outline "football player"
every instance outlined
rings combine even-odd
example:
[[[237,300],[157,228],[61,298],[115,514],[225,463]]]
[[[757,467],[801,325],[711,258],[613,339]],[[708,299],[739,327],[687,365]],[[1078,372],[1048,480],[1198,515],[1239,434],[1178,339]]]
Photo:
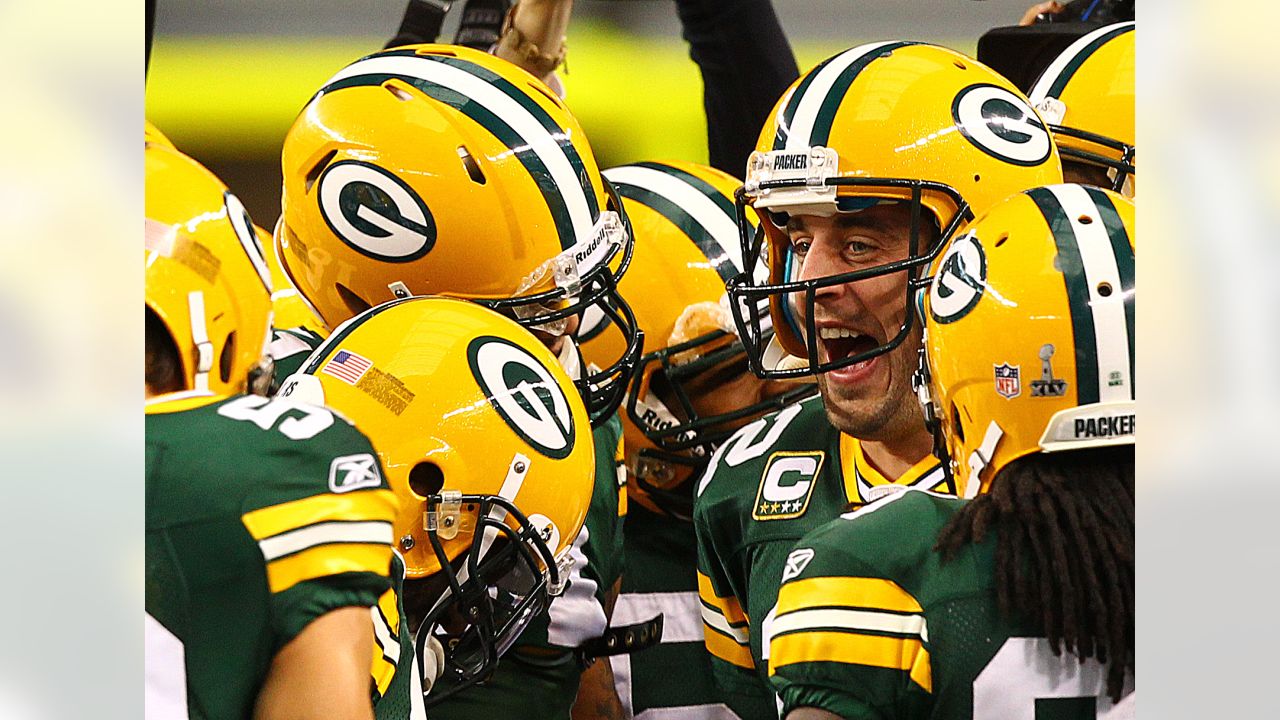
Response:
[[[584,407],[552,354],[528,330],[477,304],[453,299],[420,297],[387,302],[344,322],[307,360],[301,372],[286,381],[279,394],[329,404],[370,434],[403,506],[393,528],[406,565],[405,612],[424,661],[423,687],[430,690],[437,672],[444,676],[435,694],[448,696],[490,676],[499,658],[567,583],[569,567],[581,558],[577,538],[591,500],[595,467],[590,427]],[[401,649],[392,626],[378,636],[385,654],[393,664]],[[436,651],[444,655],[441,665],[430,661]]]
[[[767,679],[767,646],[762,640],[789,548],[803,535],[852,506],[860,506],[908,486],[946,491],[951,484],[936,458],[910,384],[922,333],[908,307],[927,263],[970,215],[1021,189],[1062,180],[1058,156],[1044,124],[1014,85],[965,55],[926,43],[882,42],[857,47],[830,58],[799,79],[775,106],[750,160],[740,201],[760,215],[760,232],[744,238],[745,268],[766,254],[767,282],[744,272],[729,283],[730,305],[755,372],[776,379],[816,374],[822,398],[801,402],[746,426],[719,447],[697,488],[694,516],[707,647],[734,711],[742,718],[775,717],[775,698]]]
[[[473,300],[509,316],[542,338],[573,379],[594,423],[598,487],[578,546],[581,554],[568,589],[526,634],[482,692],[459,693],[431,711],[434,718],[499,712],[492,704],[523,713],[533,706],[563,717],[574,700],[581,670],[575,650],[607,634],[609,595],[620,573],[622,492],[615,458],[621,447],[621,424],[615,413],[643,343],[631,312],[615,290],[631,256],[632,238],[621,201],[601,175],[580,126],[555,94],[527,73],[493,56],[457,46],[411,46],[375,53],[341,70],[308,102],[286,137],[283,153],[283,213],[274,235],[281,267],[328,328],[391,299],[436,294]],[[626,338],[617,356],[602,362],[604,369],[584,364],[572,335],[587,309],[607,319]]]
[[[1131,21],[1104,26],[1078,39],[1046,68],[1028,95],[1049,126],[1062,158],[1064,176],[1068,181],[1088,184],[1121,192],[1129,198],[1134,197],[1136,177],[1135,139],[1135,23]]]
[[[146,704],[148,717],[373,717],[368,679],[374,638],[369,609],[390,586],[391,524],[398,506],[367,439],[349,423],[325,409],[245,393],[265,388],[271,369],[262,360],[270,317],[270,278],[252,224],[240,203],[210,172],[149,132],[145,148],[146,200],[144,263],[146,278]]]
[[[742,265],[732,194],[741,181],[710,167],[684,162],[645,162],[605,170],[604,174],[621,195],[636,237],[631,267],[618,288],[629,300],[647,344],[623,407],[628,494],[623,585],[612,619],[618,624],[638,623],[663,615],[661,647],[611,657],[615,684],[627,717],[651,711],[681,713],[682,717],[723,717],[724,706],[711,678],[702,636],[700,604],[697,595],[695,539],[691,522],[693,482],[720,441],[749,420],[815,392],[812,384],[760,380],[750,372],[725,299],[725,282],[739,273]],[[606,323],[585,322],[578,333],[586,359],[615,357],[624,338]]]
[[[927,332],[920,384],[926,416],[939,434],[939,452],[949,463],[966,501],[925,492],[905,492],[842,517],[807,535],[789,556],[771,625],[769,666],[787,718],[907,718],[1133,717],[1116,706],[1132,693],[1135,666],[1134,553],[1134,339],[1135,275],[1133,204],[1116,193],[1078,184],[1030,189],[999,204],[954,241],[936,265],[926,304]]]

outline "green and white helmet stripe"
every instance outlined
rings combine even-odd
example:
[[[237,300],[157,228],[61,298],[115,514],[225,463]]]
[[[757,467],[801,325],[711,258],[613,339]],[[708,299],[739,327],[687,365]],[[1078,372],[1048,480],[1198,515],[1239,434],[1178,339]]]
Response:
[[[846,51],[825,61],[808,74],[796,88],[775,120],[776,134],[772,149],[794,151],[816,146],[826,146],[836,111],[844,95],[859,73],[877,58],[886,56],[897,49],[918,43],[897,41],[866,44]]]
[[[743,263],[734,206],[732,202],[712,186],[701,179],[680,169],[658,163],[639,163],[605,170],[604,174],[621,196],[650,208],[681,229],[703,253],[725,282],[737,275]]]
[[[458,110],[482,126],[513,152],[539,187],[554,220],[563,248],[568,249],[576,242],[590,238],[600,209],[583,161],[567,132],[555,122],[543,108],[504,78],[483,67],[459,58],[417,55],[413,51],[399,50],[370,56],[348,66],[332,77],[321,90],[321,94],[355,86],[377,85],[395,77],[421,90],[429,96]]]
[[[1134,337],[1134,299],[1135,276],[1134,251],[1114,206],[1104,192],[1078,185],[1057,185],[1028,191],[1047,222],[1058,250],[1057,264],[1064,278],[1069,303],[1076,349],[1077,389],[1078,405],[1132,401],[1135,396]],[[1081,223],[1081,218],[1100,218],[1100,222]]]
[[[1029,95],[1032,104],[1038,107],[1047,97],[1058,98],[1081,65],[1104,44],[1114,38],[1125,33],[1134,31],[1136,24],[1132,21],[1104,26],[1087,34],[1075,41],[1048,66],[1037,81]]]

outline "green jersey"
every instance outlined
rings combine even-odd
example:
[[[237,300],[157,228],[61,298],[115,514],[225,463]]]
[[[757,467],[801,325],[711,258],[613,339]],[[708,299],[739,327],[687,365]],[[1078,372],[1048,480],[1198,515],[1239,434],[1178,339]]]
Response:
[[[628,625],[646,621],[661,613],[664,617],[661,643],[634,653],[610,657],[617,692],[627,717],[640,717],[651,710],[669,720],[709,720],[728,717],[728,711],[711,677],[710,658],[704,645],[701,614],[697,591],[695,538],[692,522],[657,513],[636,502],[629,510],[624,528],[626,565],[620,594],[611,617],[615,625]]]
[[[502,657],[493,676],[481,684],[465,690],[430,708],[430,720],[459,720],[504,717],[568,719],[577,694],[582,667],[572,650],[604,633],[609,623],[605,610],[608,595],[622,572],[623,550],[622,523],[626,513],[624,469],[622,463],[622,425],[617,415],[593,432],[596,461],[595,485],[584,524],[569,553],[575,561],[565,593],[554,599],[547,611],[531,623],[514,646]],[[437,688],[447,687],[442,680]]]
[[[148,710],[165,716],[201,718],[248,718],[275,654],[315,619],[335,609],[353,606],[372,607],[389,587],[393,517],[398,506],[368,440],[345,420],[322,408],[256,396],[214,397],[181,393],[148,402],[146,420],[146,687]]]
[[[775,614],[769,626],[770,673],[787,712],[798,707],[816,707],[853,720],[1007,718],[1017,720],[1068,720],[1118,717],[1106,695],[1106,667],[1092,659],[1082,663],[1068,651],[1056,656],[1034,621],[1006,618],[998,609],[994,581],[995,534],[965,548],[947,563],[932,549],[939,532],[966,502],[928,492],[905,492],[835,520],[804,537],[787,559]]]
[[[287,377],[301,370],[310,353],[324,343],[324,337],[305,327],[298,327],[287,329],[274,329],[271,341],[268,346],[268,355],[274,360],[272,392],[279,388]]]
[[[776,718],[778,704],[767,675],[768,646],[762,642],[762,628],[775,604],[782,568],[792,547],[803,535],[847,511],[907,486],[944,490],[949,485],[941,464],[930,455],[898,478],[886,478],[865,459],[859,440],[842,434],[828,423],[820,396],[809,398],[743,427],[717,450],[698,485],[694,513],[698,555],[698,585],[707,648],[712,657],[713,674],[730,708],[742,719]]]

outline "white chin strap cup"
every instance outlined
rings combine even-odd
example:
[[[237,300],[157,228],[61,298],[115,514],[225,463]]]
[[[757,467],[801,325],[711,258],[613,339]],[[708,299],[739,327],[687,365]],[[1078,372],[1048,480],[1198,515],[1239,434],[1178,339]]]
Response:
[[[209,392],[208,377],[213,365],[213,346],[208,336],[204,303],[203,293],[199,291],[194,291],[188,294],[189,316],[192,333],[192,340],[196,350],[196,364],[193,382],[194,390],[202,392]]]

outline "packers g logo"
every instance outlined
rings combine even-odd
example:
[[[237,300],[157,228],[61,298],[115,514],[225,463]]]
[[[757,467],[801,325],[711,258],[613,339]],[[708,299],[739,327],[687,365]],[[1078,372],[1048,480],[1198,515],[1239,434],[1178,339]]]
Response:
[[[508,340],[492,336],[481,336],[471,341],[468,347],[468,360],[473,375],[493,406],[512,430],[536,451],[554,459],[563,459],[571,453],[575,442],[574,423],[568,399],[548,369],[531,354]]]
[[[773,520],[793,518],[804,514],[825,457],[825,452],[790,452],[780,451],[771,455],[766,465],[751,517],[756,520]]]
[[[953,242],[942,259],[939,269],[930,286],[929,303],[930,314],[936,322],[946,324],[962,318],[970,312],[982,296],[986,283],[987,270],[985,253],[977,236],[971,231]]]
[[[431,250],[436,240],[436,228],[433,216],[423,200],[404,182],[386,170],[366,162],[347,160],[335,163],[326,169],[319,179],[318,202],[322,216],[329,227],[343,242],[362,254],[389,262],[408,262],[423,256]]]
[[[266,262],[264,251],[255,231],[253,223],[242,203],[235,195],[228,191],[224,195],[224,203],[229,220],[237,237],[242,245],[255,270],[269,294],[272,290],[270,272]]]
[[[1007,162],[1023,166],[1039,166],[1051,156],[1052,140],[1043,123],[1028,103],[1017,95],[1003,88],[988,84],[976,84],[965,88],[959,92],[952,104],[953,119],[960,132],[974,145],[987,154]]]

